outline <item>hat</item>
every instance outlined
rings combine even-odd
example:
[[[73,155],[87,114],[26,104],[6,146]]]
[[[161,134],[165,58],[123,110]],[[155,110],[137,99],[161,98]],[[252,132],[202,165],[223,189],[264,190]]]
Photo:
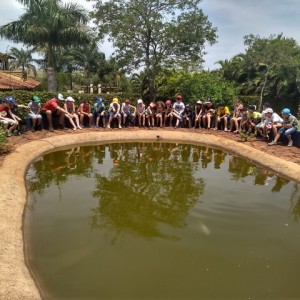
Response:
[[[155,108],[156,106],[157,105],[153,102],[151,102],[150,105],[151,108]]]
[[[40,100],[37,96],[33,96],[32,99],[34,102],[40,102]]]
[[[113,98],[112,101],[114,103],[118,103],[119,102],[118,98]]]
[[[202,102],[203,101],[199,100],[195,103],[198,104],[202,104]]]
[[[178,95],[177,94],[176,99],[181,100],[182,98],[182,96],[180,95]]]
[[[70,96],[68,96],[65,101],[74,102],[75,102],[74,98]]]
[[[249,104],[248,109],[252,110],[256,110],[256,106],[254,105],[250,105]]]
[[[171,104],[172,104],[171,100],[166,100],[166,104],[170,105]]]
[[[291,114],[290,109],[286,108],[285,107],[282,111],[283,114],[290,115]]]
[[[142,99],[138,99],[137,102],[139,104],[143,103]]]
[[[58,93],[60,94],[57,94],[56,98],[61,101],[65,101],[65,100],[62,94]]]
[[[97,102],[102,102],[103,100],[103,99],[99,97],[100,98],[96,98]]]
[[[268,108],[267,109],[266,108],[264,112],[266,113],[270,113],[273,114],[273,109],[272,108]]]
[[[15,102],[15,99],[11,96],[9,96],[4,99],[8,102]]]

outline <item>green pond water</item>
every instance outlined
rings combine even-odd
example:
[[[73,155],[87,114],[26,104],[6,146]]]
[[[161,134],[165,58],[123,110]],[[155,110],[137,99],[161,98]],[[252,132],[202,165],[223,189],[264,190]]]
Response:
[[[90,146],[83,146],[47,154],[32,163],[26,175],[28,198],[25,216],[25,238],[27,261],[34,275],[49,298],[54,299],[286,299],[292,298],[300,299],[299,279],[300,275],[300,194],[299,185],[256,166],[240,158],[215,149],[199,146],[158,142],[140,143],[118,143]]]

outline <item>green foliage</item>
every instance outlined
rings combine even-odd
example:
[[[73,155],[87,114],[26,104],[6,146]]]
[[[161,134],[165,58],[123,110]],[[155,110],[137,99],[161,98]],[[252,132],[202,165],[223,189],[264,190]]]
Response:
[[[294,39],[283,37],[282,34],[278,35],[272,35],[268,38],[263,38],[251,34],[244,37],[244,41],[246,48],[245,54],[238,54],[230,60],[221,61],[217,62],[222,66],[219,72],[222,76],[235,84],[238,89],[238,94],[243,95],[255,95],[259,96],[258,108],[260,109],[264,102],[270,102],[273,108],[280,109],[287,106],[296,112],[300,99],[300,48]]]
[[[32,72],[35,77],[37,75],[37,71],[35,65],[33,64],[35,61],[32,57],[32,53],[36,50],[35,48],[24,50],[23,48],[19,49],[12,47],[11,49],[10,47],[9,55],[13,56],[14,58],[10,64],[10,69],[13,70],[22,70],[22,75],[23,79],[27,79],[28,75]]]
[[[88,31],[87,23],[89,19],[86,11],[79,5],[70,3],[63,5],[61,0],[47,0],[43,1],[29,0],[17,0],[21,3],[25,5],[25,13],[20,16],[19,20],[11,22],[0,27],[0,36],[5,38],[14,42],[21,42],[28,46],[38,47],[45,50],[47,54],[48,88],[49,91],[56,91],[55,73],[53,71],[55,68],[54,54],[57,47],[80,44],[84,44],[88,42],[91,35]]]
[[[211,98],[217,104],[222,101],[227,105],[231,105],[236,96],[236,91],[232,83],[228,82],[216,73],[207,72],[195,73],[191,74],[180,71],[176,72],[176,71],[171,72],[167,71],[160,78],[159,82],[161,84],[158,88],[158,94],[164,98],[172,98],[178,93],[182,94],[185,102],[193,104],[199,99],[204,100]]]
[[[258,96],[241,95],[240,95],[239,94],[237,98],[239,98],[243,104],[244,107],[248,107],[250,105],[256,105],[256,107],[258,107],[260,99],[260,97]]]
[[[82,102],[86,100],[90,101],[91,103],[95,102],[97,97],[103,98],[106,104],[109,104],[113,97],[117,97],[121,102],[126,98],[132,99],[135,105],[137,99],[138,99],[137,95],[129,93],[122,93],[102,94],[72,93],[68,93],[64,91],[59,91],[65,96],[63,97],[72,96],[75,100],[75,105],[78,106]],[[17,90],[13,90],[15,91],[0,92],[0,99],[9,96],[13,96],[18,104],[27,105],[31,100],[34,95],[39,97],[42,105],[47,101],[53,98],[56,94],[51,92],[45,91],[39,92],[41,91],[33,91]],[[21,114],[23,109],[20,109]]]
[[[240,136],[243,141],[245,142],[249,141],[249,139],[256,137],[256,133],[250,133],[243,131],[241,133],[240,131]]]
[[[9,153],[13,151],[12,145],[8,144],[8,140],[6,135],[6,131],[2,125],[0,123],[0,155],[8,154]]]
[[[181,1],[165,0],[158,1],[156,0],[131,0],[127,1],[123,0],[115,0],[105,1],[96,0],[95,11],[92,15],[96,20],[101,37],[106,34],[109,34],[116,50],[117,57],[126,70],[130,71],[144,67],[145,75],[149,88],[149,94],[147,97],[152,100],[155,96],[156,78],[163,66],[175,66],[190,69],[190,66],[198,70],[202,68],[202,58],[205,42],[212,44],[216,42],[216,30],[208,20],[199,7],[200,0],[185,0]]]

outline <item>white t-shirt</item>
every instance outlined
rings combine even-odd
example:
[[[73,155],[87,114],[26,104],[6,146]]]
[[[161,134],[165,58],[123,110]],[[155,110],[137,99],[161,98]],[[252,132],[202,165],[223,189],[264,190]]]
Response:
[[[184,103],[182,102],[176,102],[173,104],[173,108],[176,112],[181,113],[184,111],[185,107]]]
[[[278,114],[274,112],[271,116],[271,117],[264,116],[267,118],[265,118],[265,122],[266,124],[273,123],[282,123],[283,121],[283,120]]]

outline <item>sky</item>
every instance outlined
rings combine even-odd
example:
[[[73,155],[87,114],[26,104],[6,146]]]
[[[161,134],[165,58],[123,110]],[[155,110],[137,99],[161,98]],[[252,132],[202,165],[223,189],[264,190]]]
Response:
[[[258,35],[263,38],[267,38],[272,34],[282,34],[286,37],[295,39],[300,46],[300,0],[202,0],[200,6],[210,22],[212,26],[217,28],[218,42],[212,46],[207,46],[205,50],[207,53],[204,57],[205,61],[204,68],[211,70],[221,67],[216,62],[220,60],[230,59],[237,54],[245,52],[244,40],[244,36],[251,34]],[[24,7],[15,0],[0,0],[0,26],[15,20],[24,12]],[[0,40],[0,52],[5,53],[13,46],[22,47],[5,40]],[[108,58],[113,52],[112,44],[105,42],[100,45],[100,50],[104,52]],[[77,3],[83,6],[88,10],[92,10],[92,1],[78,0],[63,0],[63,2],[72,2]]]

